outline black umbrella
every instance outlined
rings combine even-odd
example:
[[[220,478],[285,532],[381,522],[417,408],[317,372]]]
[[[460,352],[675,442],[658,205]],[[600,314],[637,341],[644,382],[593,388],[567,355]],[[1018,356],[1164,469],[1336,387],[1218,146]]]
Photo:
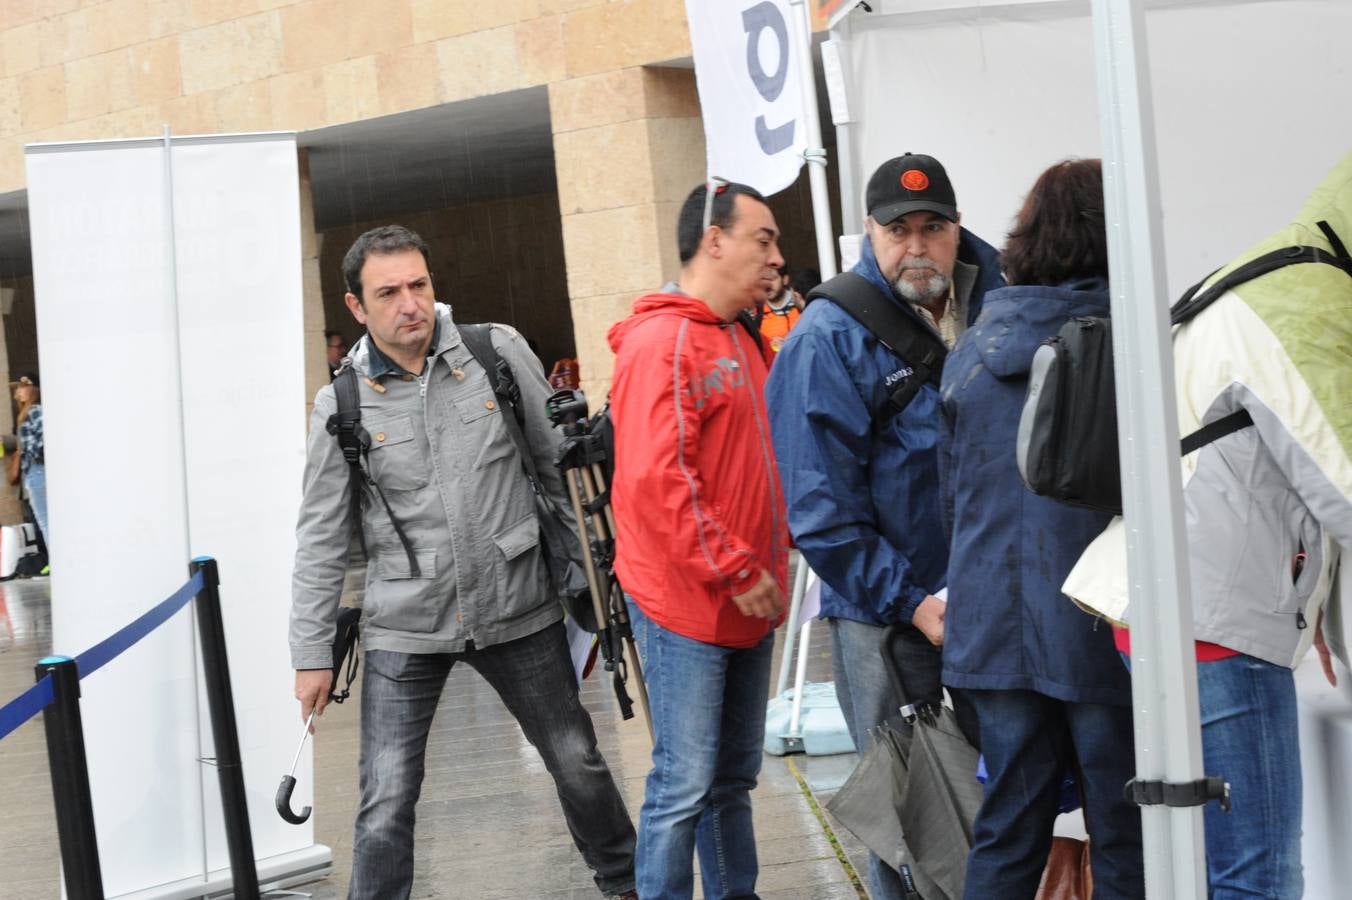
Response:
[[[976,778],[978,754],[960,730],[953,710],[941,704],[910,704],[896,664],[892,646],[899,638],[898,626],[889,627],[883,641],[884,664],[897,696],[901,698],[900,715],[910,728],[900,728],[886,721],[873,733],[874,741],[844,785],[827,805],[832,814],[875,854],[900,873],[909,896],[926,900],[957,900],[963,895],[966,861],[972,845],[972,825],[983,798],[983,788]]]
[[[334,662],[329,700],[340,704],[350,696],[350,687],[356,677],[358,666],[356,647],[358,641],[361,610],[357,608],[340,608],[333,648]],[[296,784],[294,773],[306,740],[310,734],[315,715],[312,711],[305,724],[290,771],[283,777],[275,798],[276,809],[284,820],[292,824],[301,824],[307,821],[312,811],[311,806],[306,806],[298,813],[291,809],[291,797]],[[343,678],[343,686],[339,689],[340,674]]]

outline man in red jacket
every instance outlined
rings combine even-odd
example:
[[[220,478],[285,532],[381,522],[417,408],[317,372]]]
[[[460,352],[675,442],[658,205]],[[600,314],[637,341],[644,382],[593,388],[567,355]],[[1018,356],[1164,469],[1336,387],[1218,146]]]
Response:
[[[688,195],[678,221],[680,280],[636,301],[633,315],[611,328],[608,341],[617,355],[611,401],[616,453],[612,500],[617,524],[615,569],[626,591],[649,692],[655,742],[640,820],[636,867],[638,894],[646,900],[692,897],[694,853],[698,850],[705,898],[752,897],[758,870],[749,796],[760,770],[774,628],[783,618],[788,548],[785,508],[771,445],[763,388],[768,369],[766,356],[737,314],[752,307],[779,279],[778,229],[763,196],[745,185],[729,184],[717,187],[711,201],[703,185]]]

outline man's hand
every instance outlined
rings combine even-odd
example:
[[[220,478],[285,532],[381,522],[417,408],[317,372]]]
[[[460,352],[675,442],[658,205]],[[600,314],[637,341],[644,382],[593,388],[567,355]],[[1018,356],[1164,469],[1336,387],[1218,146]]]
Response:
[[[732,596],[733,602],[744,615],[767,619],[775,619],[785,609],[785,598],[776,581],[767,571],[762,570],[761,577],[747,592]]]
[[[1332,657],[1324,636],[1323,627],[1324,617],[1321,609],[1317,622],[1314,640],[1314,646],[1317,653],[1325,676],[1330,685],[1337,686],[1337,677],[1332,662]]]
[[[917,607],[913,615],[912,624],[924,634],[931,644],[937,647],[942,647],[944,639],[944,624],[947,603],[933,595],[927,595]]]
[[[313,709],[316,716],[322,715],[324,709],[328,705],[333,676],[332,669],[314,669],[310,670],[296,670],[295,697],[300,701],[302,722],[308,720]],[[309,732],[314,733],[313,724]]]

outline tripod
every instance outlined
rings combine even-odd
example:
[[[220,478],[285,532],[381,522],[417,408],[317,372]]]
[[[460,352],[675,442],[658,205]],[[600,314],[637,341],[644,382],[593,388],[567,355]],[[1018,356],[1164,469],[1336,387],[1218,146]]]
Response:
[[[622,590],[613,570],[615,522],[610,504],[604,465],[608,459],[603,436],[592,428],[585,396],[581,391],[561,390],[548,397],[547,408],[551,421],[562,428],[565,437],[555,461],[566,484],[576,520],[585,570],[598,629],[599,649],[605,671],[612,673],[616,697],[623,719],[633,719],[633,701],[628,692],[629,668],[624,653],[627,646],[632,664],[639,703],[651,738],[652,728],[647,692]]]

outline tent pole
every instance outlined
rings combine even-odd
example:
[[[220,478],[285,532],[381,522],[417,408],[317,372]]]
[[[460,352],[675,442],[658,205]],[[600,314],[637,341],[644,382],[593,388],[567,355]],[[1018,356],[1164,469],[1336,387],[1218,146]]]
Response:
[[[1111,281],[1111,301],[1129,579],[1136,778],[1187,783],[1203,776],[1180,467],[1177,454],[1179,439],[1162,238],[1155,136],[1143,7],[1141,0],[1093,0],[1093,10]],[[1202,807],[1142,806],[1146,892],[1154,900],[1206,896]]]
[[[793,35],[793,48],[799,67],[806,145],[805,155],[808,168],[820,275],[823,282],[837,274],[837,269],[826,175],[827,156],[822,143],[814,67],[812,59],[811,22],[805,0],[791,0],[797,20],[796,27],[790,29]]]

